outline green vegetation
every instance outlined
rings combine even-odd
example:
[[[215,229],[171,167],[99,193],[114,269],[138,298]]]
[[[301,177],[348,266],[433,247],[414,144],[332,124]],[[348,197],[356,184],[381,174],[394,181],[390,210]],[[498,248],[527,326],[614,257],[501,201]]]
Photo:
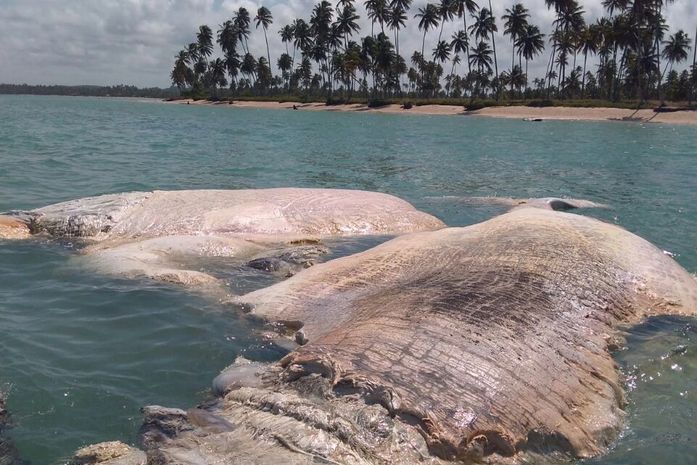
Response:
[[[0,84],[0,94],[24,94],[47,95],[82,96],[117,97],[160,98],[172,98],[180,95],[180,91],[176,87],[167,89],[155,88],[138,88],[134,86],[121,85],[113,86],[87,86],[31,85],[23,84],[19,85],[11,84]],[[207,98],[208,94],[204,92],[203,96]]]
[[[659,111],[669,111],[678,109],[687,110],[697,110],[694,106],[688,106],[688,102],[679,102],[670,106],[662,107],[659,101],[653,100],[640,102],[635,100],[613,101],[598,99],[561,99],[547,100],[543,99],[531,100],[505,99],[497,100],[493,99],[475,99],[463,97],[457,98],[450,97],[436,98],[400,97],[373,98],[367,100],[361,96],[355,96],[349,99],[337,98],[323,100],[310,98],[306,96],[290,94],[232,96],[231,95],[214,97],[198,95],[194,97],[188,94],[174,99],[192,98],[196,100],[206,100],[224,103],[229,102],[257,101],[266,102],[323,103],[327,105],[354,104],[364,104],[371,108],[376,108],[388,105],[398,105],[408,110],[414,107],[429,105],[441,105],[462,106],[468,111],[474,111],[489,107],[523,106],[539,108],[544,107],[598,108],[649,109],[655,109]]]
[[[552,105],[615,106],[646,106],[648,101],[692,101],[697,95],[697,49],[683,30],[671,33],[663,15],[670,0],[602,0],[607,14],[590,25],[586,21],[585,12],[577,0],[544,0],[555,16],[552,33],[547,38],[538,26],[529,23],[530,13],[523,3],[515,4],[502,13],[499,24],[491,0],[481,7],[475,0],[443,0],[420,7],[410,13],[413,0],[365,0],[364,5],[371,23],[370,34],[361,37],[354,0],[339,0],[335,5],[323,0],[314,6],[308,20],[299,18],[279,29],[285,49],[274,63],[280,74],[274,74],[267,33],[273,22],[272,12],[266,7],[259,8],[254,18],[243,6],[214,33],[210,26],[201,26],[193,42],[180,51],[171,74],[172,83],[184,92],[221,98],[280,99],[298,101],[325,101],[330,104],[360,100],[373,106],[409,101],[417,105],[425,101],[465,105],[471,108],[517,102],[533,106]],[[410,16],[417,21],[421,35],[421,49],[411,53],[410,66],[400,52],[399,35]],[[511,42],[513,53],[505,66],[496,53],[496,34],[500,27]],[[254,57],[249,48],[252,21],[258,31],[261,27],[266,45],[266,56]],[[529,63],[537,58],[547,63],[545,75],[531,79],[528,75]],[[462,28],[449,38],[443,36],[444,23],[461,21]],[[678,72],[673,67],[689,62],[689,50],[695,48],[689,70]],[[221,56],[213,59],[214,43],[219,44]],[[595,66],[589,66],[589,58],[596,57]]]

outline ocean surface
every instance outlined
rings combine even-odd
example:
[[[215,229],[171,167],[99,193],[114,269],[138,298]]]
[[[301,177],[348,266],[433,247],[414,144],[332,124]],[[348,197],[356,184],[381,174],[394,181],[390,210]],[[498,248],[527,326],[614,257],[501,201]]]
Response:
[[[353,188],[387,192],[404,198],[453,226],[471,224],[502,213],[504,206],[475,206],[464,199],[473,196],[534,197],[555,196],[582,198],[606,204],[610,207],[580,212],[614,222],[652,241],[694,274],[697,270],[697,127],[626,123],[530,122],[459,116],[422,116],[271,110],[171,105],[150,101],[66,97],[0,96],[0,210],[28,209],[73,198],[133,190],[204,188],[258,188],[287,186]],[[81,445],[107,440],[136,441],[141,407],[152,403],[187,408],[207,398],[212,378],[239,354],[266,361],[279,357],[277,350],[254,338],[251,327],[224,306],[169,285],[142,280],[115,279],[88,273],[75,264],[73,243],[0,242],[0,389],[7,392],[16,427],[10,432],[24,460],[34,465],[61,464]],[[627,429],[608,455],[588,462],[594,465],[695,465],[697,454],[697,319],[660,317],[628,330],[626,348],[615,355],[623,372],[629,399]],[[259,271],[227,268],[233,292],[244,292],[267,285],[273,280]],[[342,242],[333,256],[355,252],[375,244],[379,238]]]

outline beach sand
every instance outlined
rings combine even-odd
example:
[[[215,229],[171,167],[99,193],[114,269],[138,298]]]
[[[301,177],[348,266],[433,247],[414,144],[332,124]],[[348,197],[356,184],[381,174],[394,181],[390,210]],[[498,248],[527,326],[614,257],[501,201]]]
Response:
[[[643,123],[688,124],[697,126],[697,111],[683,111],[660,113],[647,109],[637,111],[628,109],[612,108],[591,108],[553,107],[538,108],[522,106],[490,107],[475,111],[468,112],[464,111],[462,106],[450,105],[427,105],[415,106],[408,110],[404,109],[399,105],[393,104],[371,109],[366,104],[348,104],[328,106],[322,103],[271,102],[267,101],[237,101],[231,104],[227,102],[216,102],[185,100],[178,100],[171,103],[182,104],[219,106],[243,108],[293,109],[294,105],[301,111],[367,112],[396,114],[481,116],[513,119],[587,121],[627,121]]]

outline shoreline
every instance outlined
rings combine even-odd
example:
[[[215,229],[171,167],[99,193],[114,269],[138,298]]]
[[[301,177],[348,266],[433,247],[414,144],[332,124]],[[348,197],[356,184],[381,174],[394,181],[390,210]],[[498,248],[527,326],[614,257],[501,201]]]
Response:
[[[164,103],[173,104],[186,104],[204,106],[220,106],[234,108],[278,109],[292,110],[294,106],[300,111],[360,112],[371,113],[414,115],[449,116],[479,116],[537,121],[581,121],[655,123],[685,125],[697,125],[697,111],[686,110],[671,112],[657,113],[650,109],[634,110],[630,109],[599,107],[543,107],[511,106],[489,107],[473,111],[464,111],[461,105],[427,105],[415,106],[408,110],[404,109],[399,104],[392,104],[380,107],[370,108],[365,104],[344,104],[328,106],[318,102],[308,103],[261,101],[213,102],[202,100],[183,99]]]

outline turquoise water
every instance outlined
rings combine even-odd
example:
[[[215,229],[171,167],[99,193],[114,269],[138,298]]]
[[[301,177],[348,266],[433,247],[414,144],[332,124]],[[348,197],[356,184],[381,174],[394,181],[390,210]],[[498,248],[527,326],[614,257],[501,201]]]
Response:
[[[26,209],[73,198],[128,190],[202,188],[253,188],[287,186],[359,188],[396,194],[454,226],[475,223],[503,211],[501,207],[469,205],[458,197],[493,195],[515,197],[567,196],[607,203],[611,209],[584,212],[618,223],[672,253],[689,271],[697,273],[697,127],[618,123],[526,122],[482,118],[304,112],[169,105],[144,101],[57,97],[0,96],[0,210]],[[0,243],[0,388],[9,391],[9,404],[17,425],[12,434],[24,459],[34,464],[58,463],[83,444],[110,439],[134,442],[140,421],[139,407],[151,403],[187,407],[205,398],[211,379],[238,354],[269,360],[280,355],[250,335],[250,327],[224,307],[173,287],[150,282],[113,279],[86,273],[71,263],[72,243]],[[697,324],[691,319],[655,318],[628,333],[628,349],[616,354],[629,388],[629,427],[613,451],[591,464],[694,464],[697,448]],[[268,276],[243,269],[228,270],[236,293],[270,284]],[[339,254],[366,248],[370,240],[344,244]]]

